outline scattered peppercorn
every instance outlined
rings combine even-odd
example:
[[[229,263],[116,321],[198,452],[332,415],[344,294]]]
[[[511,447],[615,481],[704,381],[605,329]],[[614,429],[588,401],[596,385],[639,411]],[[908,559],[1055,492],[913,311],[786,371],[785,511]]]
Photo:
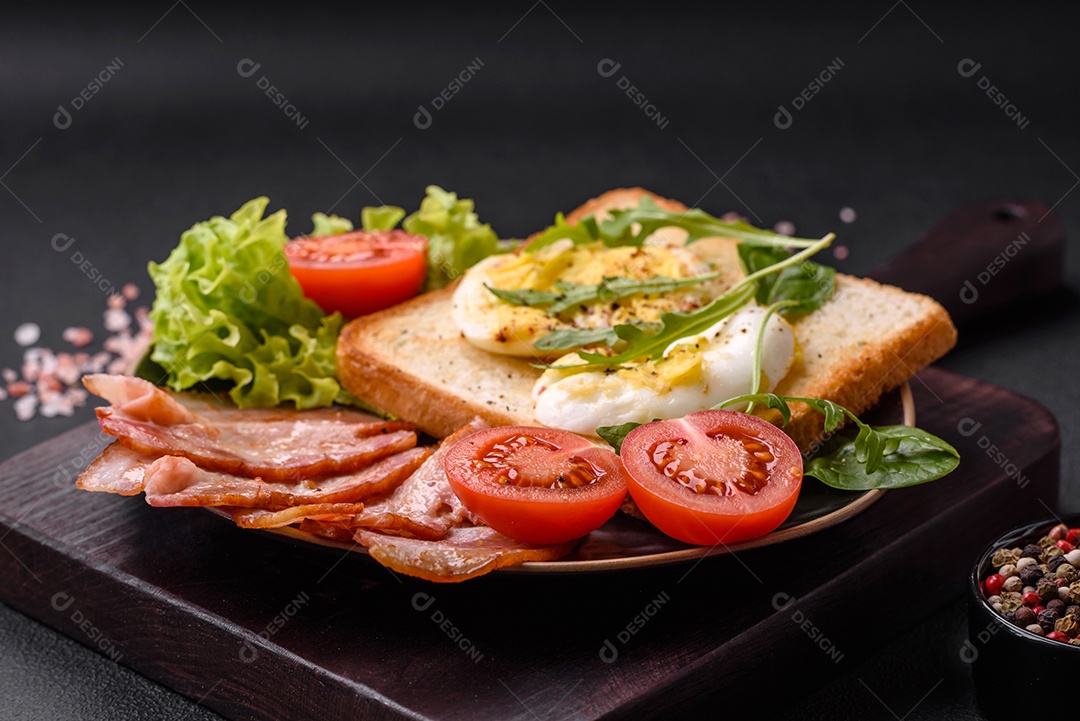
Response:
[[[1043,577],[1043,572],[1035,565],[1029,565],[1022,569],[1018,575],[1024,586],[1035,586],[1039,579]]]
[[[1043,577],[1039,580],[1036,586],[1036,592],[1043,601],[1047,602],[1053,599],[1059,598],[1058,587],[1051,579]]]
[[[1064,634],[1070,638],[1076,637],[1080,631],[1080,623],[1074,616],[1065,616],[1055,621],[1054,630]]]
[[[1060,632],[1055,631],[1051,631],[1045,635],[1049,639],[1063,642],[1067,642],[1069,641],[1068,637],[1064,634]]]
[[[1059,617],[1057,614],[1049,610],[1045,610],[1038,615],[1038,623],[1043,629],[1045,633],[1053,630]]]
[[[1042,548],[1035,544],[1028,544],[1022,549],[1021,558],[1027,558],[1038,559],[1042,554]]]
[[[1047,565],[1050,571],[1056,571],[1059,566],[1063,563],[1068,562],[1064,556],[1055,556],[1048,561]]]
[[[1007,592],[1014,592],[1021,591],[1023,587],[1023,583],[1020,577],[1016,576],[1012,576],[1004,579],[1003,589]]]
[[[1053,611],[1059,615],[1059,616],[1063,614],[1066,606],[1065,606],[1064,602],[1059,599],[1054,599],[1045,604],[1048,611]]]
[[[1036,622],[1037,619],[1035,614],[1030,608],[1023,606],[1015,611],[1014,622],[1021,627],[1025,627]]]
[[[1064,539],[1068,533],[1069,529],[1065,524],[1059,523],[1050,530],[1047,535],[1055,541]]]
[[[1064,616],[1072,616],[1080,618],[1080,605],[1068,605],[1064,612]]]
[[[1059,540],[1055,542],[1055,546],[1059,549],[1065,554],[1069,553],[1076,549],[1074,545],[1064,540]]]
[[[1022,602],[1025,606],[1032,607],[1036,606],[1042,598],[1034,591],[1026,591],[1022,597]]]
[[[1080,566],[1080,549],[1073,548],[1075,549],[1065,554],[1065,557],[1068,562],[1075,567]]]

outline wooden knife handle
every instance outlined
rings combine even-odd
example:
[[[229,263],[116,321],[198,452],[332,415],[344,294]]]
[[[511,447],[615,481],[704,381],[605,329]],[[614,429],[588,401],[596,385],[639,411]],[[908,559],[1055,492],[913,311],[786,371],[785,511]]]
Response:
[[[1043,202],[1027,199],[1003,198],[958,209],[947,214],[897,257],[869,276],[876,280],[930,296],[942,303],[956,322],[960,323],[1024,297],[1050,293],[1060,286],[1063,272],[1064,234],[1060,221]]]

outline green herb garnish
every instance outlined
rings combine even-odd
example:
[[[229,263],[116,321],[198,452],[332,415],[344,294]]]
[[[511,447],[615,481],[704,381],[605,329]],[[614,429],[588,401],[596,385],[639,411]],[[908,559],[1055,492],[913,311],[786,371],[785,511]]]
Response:
[[[556,315],[577,306],[600,301],[608,303],[638,294],[661,294],[700,284],[719,277],[719,273],[712,273],[681,279],[658,276],[642,280],[619,277],[604,277],[600,284],[590,285],[559,281],[554,284],[554,290],[506,290],[484,285],[488,290],[499,298],[514,305],[533,307],[546,307],[548,315]]]
[[[902,425],[868,426],[847,409],[834,402],[817,398],[787,397],[769,393],[758,393],[733,398],[714,407],[723,408],[744,403],[759,403],[779,411],[785,426],[791,418],[789,403],[801,402],[824,415],[824,431],[832,433],[845,417],[855,424],[856,432],[839,433],[825,442],[804,470],[804,475],[813,477],[834,488],[853,491],[902,488],[939,479],[954,470],[959,465],[959,455],[955,448],[940,438],[921,429]]]
[[[752,226],[740,220],[722,220],[696,208],[681,213],[661,209],[650,197],[641,197],[637,208],[610,211],[610,218],[599,223],[590,215],[574,225],[569,225],[562,214],[556,215],[555,224],[544,231],[526,247],[531,253],[563,239],[568,239],[575,245],[583,245],[599,241],[608,247],[641,246],[645,238],[663,227],[677,227],[689,232],[688,245],[705,238],[714,237],[734,238],[751,245],[784,248],[808,247],[819,241],[812,239],[788,237]]]

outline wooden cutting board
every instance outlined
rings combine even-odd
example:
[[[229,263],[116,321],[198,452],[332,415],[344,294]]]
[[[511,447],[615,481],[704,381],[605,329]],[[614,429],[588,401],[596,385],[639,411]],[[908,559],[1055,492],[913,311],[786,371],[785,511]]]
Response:
[[[505,719],[637,718],[721,707],[728,713],[774,711],[846,668],[957,596],[977,551],[998,532],[1023,519],[1048,516],[1057,503],[1058,435],[1053,417],[1041,406],[1004,389],[932,368],[913,381],[920,426],[955,443],[964,460],[948,480],[889,494],[851,521],[805,539],[685,565],[605,574],[552,576],[496,574],[464,584],[446,587],[397,576],[364,556],[293,544],[233,526],[201,509],[153,509],[138,499],[80,492],[73,478],[108,442],[91,423],[23,453],[0,466],[0,596],[6,603],[232,719],[346,718]]]

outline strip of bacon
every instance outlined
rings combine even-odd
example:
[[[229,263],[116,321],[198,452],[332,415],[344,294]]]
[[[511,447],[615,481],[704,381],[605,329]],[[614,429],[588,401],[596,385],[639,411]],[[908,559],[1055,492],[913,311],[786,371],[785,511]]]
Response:
[[[277,409],[265,412],[218,407],[198,398],[185,401],[199,410],[198,414],[167,392],[138,378],[92,375],[83,379],[88,389],[114,405],[96,410],[102,429],[135,451],[152,455],[173,455],[187,457],[204,469],[278,481],[287,481],[324,475],[348,473],[416,445],[416,433],[404,422],[375,420],[367,414],[338,411],[323,412]]]
[[[145,455],[136,453],[117,443],[112,443],[86,468],[76,481],[76,486],[83,490],[95,492],[107,492],[127,496],[132,496],[143,492],[145,481],[144,477],[146,468],[154,459]]]
[[[135,452],[115,442],[80,476],[77,486],[85,490],[111,492],[129,496],[145,491],[148,504],[161,507],[192,506],[225,506],[278,509],[289,506],[336,503],[357,503],[371,496],[389,493],[421,466],[431,453],[429,448],[412,448],[388,457],[361,471],[285,484],[237,476],[199,468],[188,459],[177,456],[152,457]]]
[[[357,531],[355,540],[368,548],[371,556],[394,571],[436,582],[459,582],[480,576],[499,568],[518,564],[528,561],[547,561],[559,558],[569,552],[575,545],[574,541],[554,546],[532,546],[509,538],[485,526],[453,528],[442,539],[435,541],[386,535],[365,530]]]
[[[361,514],[353,521],[354,526],[389,534],[432,540],[443,538],[454,527],[469,523],[481,523],[464,506],[454,493],[446,477],[443,462],[446,451],[462,438],[488,426],[482,419],[475,419],[443,441],[433,455],[388,498],[369,503]]]
[[[299,523],[304,520],[316,521],[326,523],[347,522],[364,507],[362,503],[323,503],[296,506],[278,510],[254,509],[232,509],[232,518],[237,525],[244,528],[278,528]]]

